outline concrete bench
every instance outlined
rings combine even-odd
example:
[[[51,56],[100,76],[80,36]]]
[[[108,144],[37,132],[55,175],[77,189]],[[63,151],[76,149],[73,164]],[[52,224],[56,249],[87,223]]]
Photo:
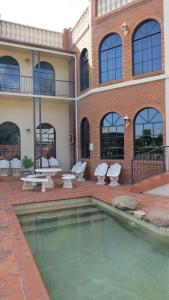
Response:
[[[72,181],[73,180],[76,178],[75,175],[70,174],[66,174],[62,176],[63,182],[64,180],[63,187],[64,188],[73,188]]]
[[[25,177],[20,179],[24,182],[23,185],[22,190],[32,190],[37,183],[38,183],[42,184],[42,188],[41,190],[42,192],[46,192],[46,184],[48,183],[48,179],[44,178],[35,178],[29,177]]]

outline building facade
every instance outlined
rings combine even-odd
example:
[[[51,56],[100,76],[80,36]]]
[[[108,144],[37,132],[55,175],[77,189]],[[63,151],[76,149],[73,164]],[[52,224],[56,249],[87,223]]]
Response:
[[[89,173],[93,175],[96,165],[102,162],[107,162],[109,165],[115,162],[119,162],[122,166],[121,182],[130,182],[133,174],[133,162],[136,161],[136,168],[139,169],[139,161],[144,157],[145,153],[150,153],[154,151],[167,143],[166,106],[166,93],[168,89],[168,85],[166,79],[167,71],[165,63],[168,52],[164,37],[164,23],[168,22],[167,15],[165,22],[164,15],[166,9],[167,3],[159,0],[139,0],[135,1],[91,1],[91,9],[89,9],[89,20],[88,27],[74,44],[73,49],[77,51],[79,91],[78,89],[78,131],[79,159],[86,159],[90,168]],[[85,48],[88,53],[88,64],[89,82],[85,89],[81,87],[82,73],[81,57]],[[86,40],[89,40],[88,36],[91,36],[91,44],[87,47]],[[147,164],[147,168],[146,172],[149,172],[150,164]],[[84,126],[87,128],[84,135]],[[167,31],[167,23],[165,27]],[[88,125],[84,125],[87,121]],[[160,157],[160,149],[158,155]],[[87,149],[85,152],[83,148]]]
[[[75,53],[69,50],[67,44],[67,30],[63,33],[53,32],[13,23],[0,21],[0,30],[1,34],[0,39],[0,108],[0,147],[1,157],[10,160],[15,157],[21,159],[26,155],[36,160],[41,156],[49,158],[54,156],[58,158],[63,170],[69,170],[71,160],[73,156],[72,146],[70,140],[71,130],[71,105],[74,100],[75,95],[74,90],[74,79],[72,74],[75,62]]]
[[[155,152],[156,157],[161,160],[161,147],[169,143],[169,128],[168,124],[169,106],[169,81],[168,77],[169,71],[169,3],[165,0],[91,0],[88,7],[72,29],[66,30],[62,33],[58,33],[16,24],[0,21],[1,30],[0,43],[0,108],[0,146],[1,155],[10,159],[15,155],[22,157],[26,155],[36,158],[43,156],[47,157],[54,156],[58,158],[64,170],[68,170],[75,160],[85,160],[88,164],[87,175],[91,178],[97,165],[102,162],[106,162],[110,165],[117,161],[122,165],[121,182],[131,182],[133,176],[134,162],[136,161],[136,168],[139,169],[139,161]],[[9,133],[15,131],[15,146]],[[152,167],[148,163],[146,173]],[[5,130],[8,134],[4,135]]]

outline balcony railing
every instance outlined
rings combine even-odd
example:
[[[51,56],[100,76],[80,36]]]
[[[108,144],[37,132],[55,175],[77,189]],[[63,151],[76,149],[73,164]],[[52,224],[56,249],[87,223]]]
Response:
[[[88,6],[80,18],[75,25],[71,31],[71,39],[73,45],[84,32],[89,26],[89,8]]]
[[[6,21],[0,20],[0,37],[3,38],[12,40],[20,42],[28,43],[37,44],[45,46],[60,48],[63,48],[63,33],[47,30],[42,29],[24,25],[10,22]]]
[[[98,0],[97,3],[97,15],[100,16],[113,10],[117,8],[119,8],[131,2],[133,2],[136,0]]]
[[[31,77],[25,76],[16,76],[12,75],[0,74],[0,92],[13,93],[27,94],[52,96],[56,97],[73,98],[74,96],[74,82],[72,81],[60,80],[43,79],[36,79]]]

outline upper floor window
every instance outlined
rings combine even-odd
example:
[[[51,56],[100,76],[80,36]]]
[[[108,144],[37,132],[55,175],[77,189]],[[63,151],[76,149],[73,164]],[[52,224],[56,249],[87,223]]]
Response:
[[[89,66],[88,57],[88,53],[87,49],[84,49],[81,54],[80,59],[80,90],[82,91],[88,88],[89,86]]]
[[[147,20],[138,27],[137,28],[134,33],[133,38],[133,71],[134,75],[149,73],[155,71],[160,70],[161,68],[162,53],[161,46],[161,33],[160,24],[155,20]]]
[[[101,137],[100,135],[101,141],[100,139],[101,147],[101,158],[104,159],[124,159],[124,120],[118,113],[112,112],[106,115],[102,120],[100,126],[100,131]]]
[[[135,137],[134,141],[135,149],[135,157],[139,159],[139,155],[150,151],[154,149],[163,145],[163,130],[161,113],[157,110],[153,108],[147,108],[142,110],[141,110],[136,117],[135,122]]]
[[[0,57],[0,89],[1,91],[18,92],[20,88],[20,68],[18,63],[13,57],[7,56],[4,56]]]
[[[81,157],[84,158],[90,158],[90,152],[89,148],[90,140],[90,131],[89,122],[87,118],[84,118],[81,123]]]
[[[49,63],[44,61],[39,63],[41,64],[39,66],[38,63],[35,67],[34,76],[34,85],[35,93],[38,94],[51,95],[55,95],[55,72],[53,66]]]
[[[101,42],[100,49],[100,82],[103,83],[108,82],[114,80],[118,80],[122,78],[122,43],[121,38],[118,34],[114,33],[104,38],[105,39]]]

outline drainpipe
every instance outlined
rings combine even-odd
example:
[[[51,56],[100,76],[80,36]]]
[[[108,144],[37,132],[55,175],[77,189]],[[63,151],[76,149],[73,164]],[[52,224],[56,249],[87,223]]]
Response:
[[[77,95],[77,60],[76,55],[74,56],[75,62],[75,135],[76,145],[75,143],[76,162],[79,160],[78,149],[78,121],[77,106],[77,100],[78,102]]]
[[[34,171],[35,173],[36,165],[36,99],[37,98],[33,97],[33,135],[34,151]],[[33,94],[35,93],[34,78],[34,64],[35,66],[34,61],[35,59],[34,58],[35,54],[33,49],[32,52],[32,72],[33,88]]]

